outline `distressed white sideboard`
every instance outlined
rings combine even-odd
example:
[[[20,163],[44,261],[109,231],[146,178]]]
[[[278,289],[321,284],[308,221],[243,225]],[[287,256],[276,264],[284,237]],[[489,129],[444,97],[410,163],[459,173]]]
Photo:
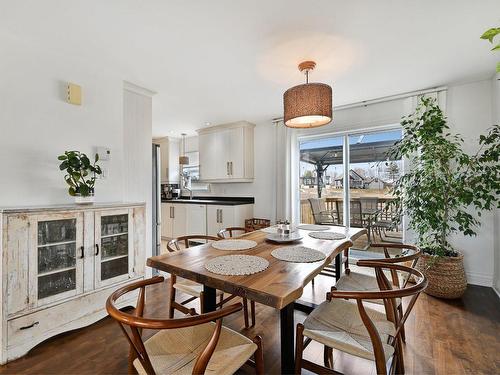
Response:
[[[4,364],[27,353],[30,349],[48,338],[63,332],[86,326],[106,316],[105,301],[115,289],[133,280],[143,278],[145,265],[145,205],[141,203],[111,203],[103,204],[0,209],[1,292],[1,354],[0,363]],[[135,306],[135,298],[120,301],[120,307]]]

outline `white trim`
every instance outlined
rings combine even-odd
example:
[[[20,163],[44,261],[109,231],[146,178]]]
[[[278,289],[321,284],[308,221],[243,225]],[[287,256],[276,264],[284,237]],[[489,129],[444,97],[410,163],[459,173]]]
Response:
[[[499,298],[500,298],[500,291],[496,288],[493,286],[492,288]]]
[[[148,89],[132,83],[127,81],[123,81],[123,86],[124,90],[125,90],[138,94],[146,96],[151,97],[157,94],[157,92]]]
[[[492,275],[484,274],[473,272],[466,272],[466,275],[468,284],[484,286],[489,287],[493,287],[493,279]]]

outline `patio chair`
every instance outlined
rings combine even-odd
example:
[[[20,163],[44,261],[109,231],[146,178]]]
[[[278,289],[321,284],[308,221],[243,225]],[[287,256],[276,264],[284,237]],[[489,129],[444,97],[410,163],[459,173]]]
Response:
[[[261,339],[258,335],[252,340],[222,325],[222,319],[242,309],[241,303],[231,305],[216,311],[200,315],[194,315],[194,309],[190,310],[191,316],[175,319],[144,318],[146,286],[160,283],[164,281],[164,277],[154,277],[127,285],[117,290],[107,299],[106,308],[110,316],[117,321],[130,346],[128,361],[130,374],[135,369],[140,374],[232,374],[247,362],[254,366],[256,374],[264,374],[263,353]],[[115,303],[121,296],[139,290],[137,303],[135,311],[131,313],[118,309]],[[142,333],[143,329],[159,331],[147,340],[143,340]],[[254,356],[254,363],[249,359]]]
[[[363,227],[363,218],[360,201],[352,200],[350,202],[350,225],[353,227]],[[343,224],[343,200],[339,201],[336,201],[336,210],[339,223]]]
[[[327,295],[326,301],[320,304],[305,320],[303,324],[299,323],[296,329],[296,348],[295,373],[300,374],[302,368],[321,374],[339,374],[333,370],[333,349],[375,362],[376,371],[377,375],[385,375],[395,373],[404,374],[404,364],[401,335],[401,330],[411,311],[419,295],[427,286],[427,280],[422,273],[412,268],[396,264],[368,261],[359,261],[358,266],[374,268],[377,278],[379,291],[340,291],[333,288]],[[303,351],[313,340],[324,345],[324,366],[303,359]],[[384,270],[406,273],[415,277],[416,285],[410,286],[406,284],[401,288],[395,289],[385,275]],[[403,317],[399,318],[396,312],[396,298],[411,297]],[[375,299],[383,299],[386,313],[366,307],[364,302]]]
[[[200,299],[200,307],[201,313],[204,309],[203,302],[203,285],[193,281],[178,277],[172,274],[170,278],[170,289],[169,318],[173,318],[175,309],[188,315],[190,310],[184,305],[198,298]],[[167,244],[167,250],[170,252],[176,252],[188,248],[193,244],[199,244],[208,241],[217,241],[221,238],[212,236],[200,235],[189,235],[170,240]],[[216,296],[219,297],[219,301],[215,306],[220,307],[237,296],[233,294],[224,299],[224,292],[220,290],[216,290]],[[248,320],[248,306],[247,299],[243,296],[243,304],[245,328],[250,328]],[[177,290],[178,290],[192,297],[178,303],[175,299]],[[253,319],[252,326],[255,324],[255,319]]]
[[[333,225],[340,222],[336,219],[338,216],[334,210],[328,210],[326,206],[326,202],[324,198],[309,198],[308,200],[310,204],[312,213],[316,225],[329,225],[327,224]]]

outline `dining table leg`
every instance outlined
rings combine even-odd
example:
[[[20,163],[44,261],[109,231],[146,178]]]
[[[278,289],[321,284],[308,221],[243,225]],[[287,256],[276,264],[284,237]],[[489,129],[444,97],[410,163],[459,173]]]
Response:
[[[343,253],[341,252],[335,256],[334,262],[335,264],[335,278],[337,282],[340,278],[342,273],[342,263]]]
[[[281,374],[294,374],[294,354],[295,350],[294,345],[294,336],[295,332],[294,321],[294,303],[292,302],[280,310],[280,324],[281,346]]]
[[[204,285],[203,290],[202,297],[201,295],[202,301],[201,306],[203,306],[203,310],[202,313],[206,313],[211,312],[216,310],[216,289],[208,286]]]

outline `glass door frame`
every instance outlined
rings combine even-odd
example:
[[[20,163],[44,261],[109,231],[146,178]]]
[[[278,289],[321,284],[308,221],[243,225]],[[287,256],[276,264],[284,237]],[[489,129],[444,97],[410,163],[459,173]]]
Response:
[[[133,278],[134,274],[134,260],[133,213],[133,209],[124,208],[126,209],[117,209],[96,211],[94,214],[94,221],[95,225],[94,240],[95,241],[94,248],[94,257],[95,261],[94,276],[95,288],[97,289]],[[101,217],[114,216],[116,215],[128,215],[128,226],[127,230],[128,250],[128,272],[111,278],[102,280],[101,277],[101,265],[102,261],[101,257],[103,252],[102,246],[101,229]],[[97,252],[97,245],[99,249]]]
[[[28,274],[29,272],[29,303],[35,307],[38,307],[79,295],[83,293],[84,285],[84,252],[84,242],[83,233],[84,217],[83,212],[74,212],[76,213],[48,214],[34,215],[29,218],[30,244]],[[38,280],[39,276],[38,271],[38,223],[48,221],[68,220],[69,219],[75,219],[76,232],[75,245],[75,289],[70,290],[42,298],[38,298]],[[63,270],[58,271],[63,273]]]
[[[343,190],[342,194],[343,198],[343,222],[346,228],[350,228],[350,204],[346,204],[350,201],[350,183],[349,179],[350,165],[350,156],[349,137],[355,135],[360,134],[381,132],[395,130],[402,130],[401,124],[391,124],[389,125],[376,126],[351,130],[344,130],[336,132],[327,132],[308,135],[297,135],[296,143],[297,154],[295,155],[298,171],[300,176],[300,143],[304,141],[309,141],[317,139],[321,139],[331,137],[342,137],[343,141]],[[293,185],[294,195],[297,199],[294,199],[294,211],[298,213],[297,222],[301,221],[300,212],[300,184],[297,180]],[[405,222],[403,218],[403,242],[405,238],[406,229]],[[402,170],[406,171],[405,160],[401,160],[402,166]]]

